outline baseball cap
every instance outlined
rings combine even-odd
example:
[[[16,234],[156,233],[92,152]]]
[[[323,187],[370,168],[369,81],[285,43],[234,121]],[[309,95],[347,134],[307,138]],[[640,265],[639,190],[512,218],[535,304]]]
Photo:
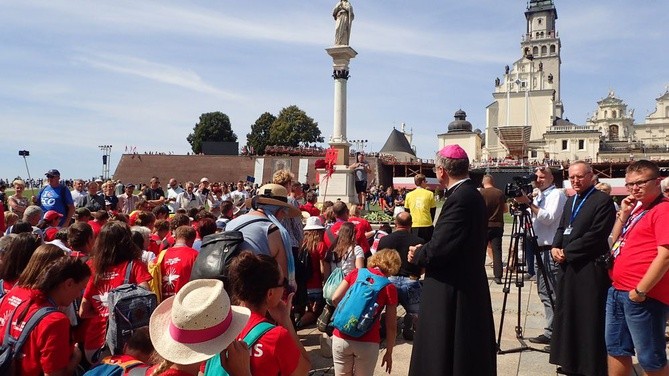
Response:
[[[203,182],[209,183],[209,179],[207,177],[203,177],[202,179],[201,177],[200,183],[205,183]]]
[[[44,218],[47,221],[51,221],[57,218],[60,218],[64,216],[58,212],[54,210],[50,210],[45,213]]]
[[[60,172],[56,169],[49,169],[45,174],[45,176],[49,177],[56,176],[60,176]]]

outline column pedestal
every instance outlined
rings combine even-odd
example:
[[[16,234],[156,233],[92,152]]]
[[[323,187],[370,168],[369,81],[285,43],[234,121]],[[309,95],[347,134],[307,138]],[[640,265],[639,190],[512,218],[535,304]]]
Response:
[[[345,165],[336,165],[334,173],[327,179],[325,179],[326,171],[325,169],[317,169],[320,177],[318,203],[322,203],[326,201],[330,201],[335,202],[340,200],[347,204],[358,204],[357,194],[355,192],[355,182],[354,172]]]

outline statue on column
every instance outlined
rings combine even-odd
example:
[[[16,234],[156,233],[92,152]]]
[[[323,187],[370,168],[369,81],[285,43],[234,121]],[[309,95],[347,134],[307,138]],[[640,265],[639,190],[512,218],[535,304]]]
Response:
[[[350,34],[352,22],[354,18],[353,8],[352,7],[348,0],[340,0],[333,10],[333,16],[335,20],[335,45],[349,45]]]

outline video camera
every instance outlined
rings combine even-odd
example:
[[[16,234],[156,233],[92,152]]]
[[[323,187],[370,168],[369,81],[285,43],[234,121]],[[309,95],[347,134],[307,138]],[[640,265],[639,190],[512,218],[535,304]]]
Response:
[[[512,182],[508,183],[505,187],[505,195],[509,198],[515,198],[528,195],[532,193],[533,188],[532,184],[536,179],[536,175],[532,173],[524,176],[516,176],[512,177]]]

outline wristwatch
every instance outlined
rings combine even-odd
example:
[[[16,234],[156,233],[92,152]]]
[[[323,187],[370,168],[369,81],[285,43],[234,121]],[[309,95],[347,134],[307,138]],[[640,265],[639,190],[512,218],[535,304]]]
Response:
[[[637,288],[634,288],[634,290],[638,296],[643,297],[641,298],[646,298],[646,292],[639,291]]]

